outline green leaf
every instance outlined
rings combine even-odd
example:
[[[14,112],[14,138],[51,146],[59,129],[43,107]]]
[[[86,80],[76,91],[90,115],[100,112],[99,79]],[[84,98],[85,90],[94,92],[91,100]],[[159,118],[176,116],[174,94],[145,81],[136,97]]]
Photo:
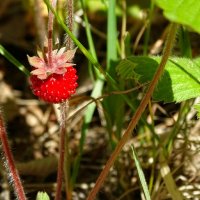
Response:
[[[38,192],[37,195],[36,200],[50,200],[50,199],[47,193],[45,192]]]
[[[197,114],[198,119],[200,119],[200,103],[195,105],[194,106],[195,110],[196,108]]]
[[[144,192],[145,198],[147,200],[151,200],[151,199],[148,188],[145,178],[144,174],[142,169],[137,155],[135,150],[133,146],[131,146],[133,157],[137,170],[139,177],[142,187],[142,188]]]
[[[192,28],[196,31],[200,33],[200,1],[196,0],[156,0],[157,5],[163,9],[165,17],[174,22],[180,23],[181,24],[186,25]]]
[[[179,102],[200,96],[200,59],[196,59],[193,61],[189,59],[185,58],[172,57],[168,61],[165,68],[164,72],[156,87],[153,95],[153,99],[157,101],[172,102]],[[139,82],[144,83],[148,82],[152,80],[155,72],[160,62],[161,58],[157,57],[134,56],[127,59],[134,64],[130,65],[123,65],[123,71],[130,70],[126,68],[134,67],[136,73],[140,75]]]
[[[134,79],[138,80],[140,76],[135,71],[136,64],[133,62],[127,59],[123,60],[122,59],[118,65],[117,64],[116,70],[119,76],[122,78],[126,80],[127,79]]]

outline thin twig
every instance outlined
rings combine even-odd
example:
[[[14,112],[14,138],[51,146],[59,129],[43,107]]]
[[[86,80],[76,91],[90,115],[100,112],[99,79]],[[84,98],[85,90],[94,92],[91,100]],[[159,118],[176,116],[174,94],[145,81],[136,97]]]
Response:
[[[142,84],[131,89],[126,90],[122,91],[112,91],[108,93],[106,93],[96,98],[94,98],[91,96],[82,96],[77,99],[81,98],[80,99],[79,101],[89,101],[89,102],[75,111],[72,115],[68,116],[67,121],[71,120],[73,118],[88,106],[93,103],[96,103],[94,104],[98,105],[98,102],[103,99],[112,95],[116,95],[127,94],[137,90],[149,84],[149,82]],[[74,99],[75,103],[76,101],[76,96]]]
[[[18,200],[26,200],[25,192],[24,191],[20,178],[18,174],[18,172],[15,165],[13,156],[9,146],[7,136],[6,131],[1,113],[0,114],[0,138],[2,143],[2,147],[4,152],[6,163],[6,167],[10,174],[9,174],[11,181],[12,185],[13,184],[16,195]]]
[[[161,76],[165,66],[169,57],[174,44],[175,37],[176,33],[176,28],[177,30],[176,24],[172,24],[170,28],[168,38],[166,42],[166,44],[160,64],[156,72],[152,81],[151,82],[147,92],[143,98],[131,121],[128,126],[122,138],[119,142],[113,153],[112,153],[103,170],[99,176],[94,187],[89,194],[87,200],[94,200],[97,194],[109,172],[110,169],[113,165],[117,157],[121,151],[122,149],[129,139],[132,132],[140,118],[146,107],[151,97],[157,83]]]

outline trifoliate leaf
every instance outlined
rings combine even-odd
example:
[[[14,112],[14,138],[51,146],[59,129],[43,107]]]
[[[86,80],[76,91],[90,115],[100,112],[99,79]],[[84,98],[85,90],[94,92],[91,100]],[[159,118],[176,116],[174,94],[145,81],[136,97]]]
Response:
[[[116,70],[119,76],[124,79],[126,80],[129,79],[133,79],[138,80],[139,78],[139,73],[138,75],[135,71],[136,64],[127,59],[123,59],[125,60],[121,60],[119,64],[117,65]]]
[[[50,200],[50,199],[47,193],[45,192],[38,192],[37,195],[36,200]]]
[[[198,0],[156,0],[157,5],[163,9],[165,17],[174,22],[189,26],[195,30],[196,31],[200,33],[200,1]]]
[[[157,87],[156,87],[153,95],[153,99],[157,101],[172,102],[179,102],[200,96],[200,63],[200,58],[193,61],[189,59],[185,58],[172,57],[168,61],[165,67],[164,73],[158,83]],[[155,72],[160,62],[161,57],[156,57],[135,56],[127,58],[128,62],[133,64],[123,66],[123,71],[130,70],[125,68],[133,67],[135,73],[140,75],[139,82],[144,83],[148,82],[152,80]]]

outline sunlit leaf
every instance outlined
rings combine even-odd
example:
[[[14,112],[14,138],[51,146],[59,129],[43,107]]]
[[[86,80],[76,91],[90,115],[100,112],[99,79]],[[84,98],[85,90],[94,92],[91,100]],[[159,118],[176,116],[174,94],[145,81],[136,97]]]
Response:
[[[153,95],[153,99],[157,101],[172,102],[179,102],[200,96],[200,59],[191,60],[186,58],[181,58],[173,57],[168,60],[164,72],[161,78],[158,83]],[[134,56],[127,59],[134,64],[130,65],[124,65],[123,68],[124,71],[131,70],[126,68],[134,68],[135,73],[140,74],[139,82],[144,83],[148,82],[152,80],[155,72],[160,62],[161,58],[157,57]]]
[[[200,33],[200,1],[196,0],[156,0],[157,5],[163,9],[165,17],[174,22],[180,23],[181,24],[186,25],[192,28],[196,31]]]
[[[50,199],[47,193],[43,192],[38,192],[37,195],[36,200],[50,200]]]

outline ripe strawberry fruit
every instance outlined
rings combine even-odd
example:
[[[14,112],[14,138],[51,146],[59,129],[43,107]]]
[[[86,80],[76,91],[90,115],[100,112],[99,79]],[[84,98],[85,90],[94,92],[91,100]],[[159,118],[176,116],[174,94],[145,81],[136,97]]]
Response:
[[[75,90],[78,85],[76,81],[77,80],[76,69],[72,67],[68,67],[66,72],[63,74],[54,74],[56,73],[49,75],[46,79],[42,80],[40,79],[35,75],[30,76],[31,86],[33,93],[41,99],[47,102],[52,103],[60,103],[64,101],[69,98],[70,98],[71,95],[75,93]]]
[[[74,64],[70,62],[74,56],[76,49],[74,50],[65,51],[65,48],[61,48],[60,50],[54,50],[52,53],[52,60],[50,65],[48,60],[48,54],[43,55],[41,52],[38,52],[39,58],[38,56],[28,57],[29,63],[33,66],[33,70],[31,71],[31,75],[30,79],[31,83],[31,88],[34,94],[44,101],[51,103],[60,103],[66,100],[71,97],[71,95],[75,93],[75,90],[78,85],[76,81],[78,78],[76,74],[76,69],[72,67]]]

